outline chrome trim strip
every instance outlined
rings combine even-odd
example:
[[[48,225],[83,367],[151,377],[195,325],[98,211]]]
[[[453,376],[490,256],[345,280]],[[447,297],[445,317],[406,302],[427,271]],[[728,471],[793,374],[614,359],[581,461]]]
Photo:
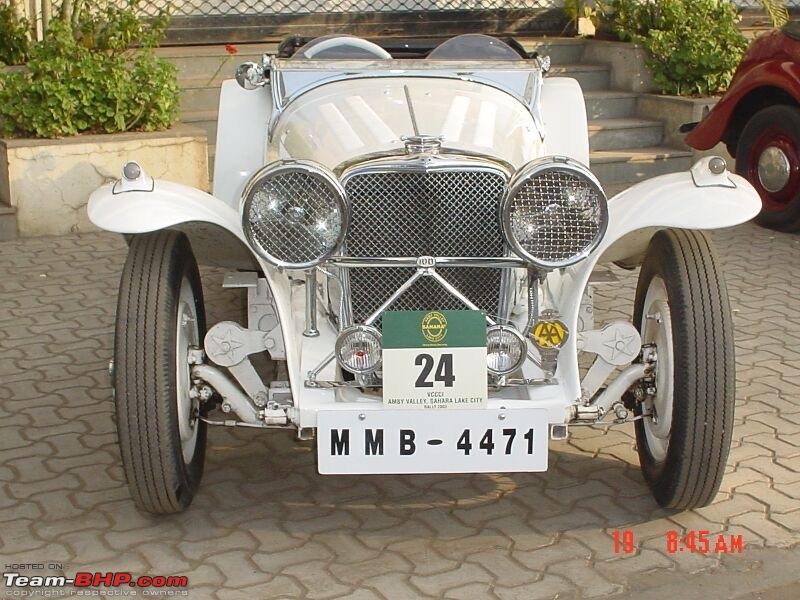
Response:
[[[327,381],[308,380],[303,383],[306,388],[321,389],[340,389],[344,388],[355,389],[383,389],[383,383],[367,384],[363,384],[356,381]],[[558,380],[554,378],[548,379],[506,379],[502,382],[490,382],[488,386],[490,390],[497,390],[508,387],[549,386],[554,385],[558,385]],[[382,402],[382,400],[376,398],[376,402]]]
[[[443,71],[463,75],[476,71],[540,71],[541,69],[537,59],[509,60],[502,61],[492,60],[460,60],[412,59],[408,58],[396,59],[327,59],[283,58],[274,57],[271,62],[273,70],[304,71],[320,71],[324,72],[334,70],[341,72],[392,71],[394,75],[408,71]]]
[[[461,155],[443,154],[444,148],[438,154],[425,153],[421,154],[392,156],[372,159],[349,166],[343,170],[340,176],[341,185],[345,189],[349,179],[356,175],[407,172],[424,172],[447,171],[472,172],[486,172],[495,173],[502,176],[508,185],[512,177],[512,171],[500,163],[488,158],[477,158]]]
[[[485,258],[481,257],[433,257],[437,267],[496,268],[510,269],[515,268],[527,268],[528,263],[519,258],[508,257]],[[325,261],[337,267],[346,268],[393,267],[419,267],[419,257],[358,257],[334,256]]]
[[[518,267],[500,267],[504,269],[501,274],[500,291],[500,300],[498,306],[498,321],[501,323],[508,323],[513,303],[513,297],[515,293],[515,285],[513,268],[525,268],[521,265]],[[509,254],[508,258],[515,261],[520,259],[515,259],[510,256],[512,250],[506,249]]]
[[[306,326],[302,335],[305,337],[318,337],[320,333],[317,326],[317,316],[316,269],[311,269],[306,273],[305,284],[306,299],[305,316],[305,322]]]

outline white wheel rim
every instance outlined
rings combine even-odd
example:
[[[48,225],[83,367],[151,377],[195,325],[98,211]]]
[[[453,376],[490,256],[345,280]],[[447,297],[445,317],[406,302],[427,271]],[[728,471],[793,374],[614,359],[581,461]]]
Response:
[[[674,385],[673,387],[674,360],[671,316],[666,287],[662,278],[655,275],[650,283],[645,297],[642,327],[642,344],[652,344],[656,347],[657,359],[655,371],[655,382],[656,392],[654,396],[646,396],[644,403],[644,412],[655,416],[643,418],[643,426],[650,453],[657,462],[662,462],[666,459],[670,438],[673,413]]]
[[[181,446],[184,462],[188,464],[192,460],[197,442],[198,428],[198,422],[196,417],[197,403],[190,398],[191,384],[191,366],[189,362],[189,352],[191,347],[199,345],[199,334],[194,293],[188,279],[184,278],[181,283],[177,314],[176,357],[176,370],[177,380],[176,384],[178,421]]]

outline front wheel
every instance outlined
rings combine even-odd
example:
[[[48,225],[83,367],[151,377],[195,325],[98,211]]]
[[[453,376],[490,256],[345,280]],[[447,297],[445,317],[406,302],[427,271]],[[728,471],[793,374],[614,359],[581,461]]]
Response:
[[[646,354],[654,351],[653,374],[642,384],[643,400],[636,405],[636,414],[643,417],[635,425],[637,445],[643,475],[657,502],[663,507],[684,510],[705,506],[713,500],[720,486],[731,442],[735,398],[735,366],[733,330],[726,288],[720,265],[707,237],[699,232],[680,230],[665,230],[657,233],[650,243],[639,277],[634,308],[634,322],[639,329]]]
[[[736,172],[750,181],[761,197],[762,209],[755,221],[765,227],[781,231],[793,231],[800,228],[800,108],[786,105],[779,105],[766,108],[755,114],[746,124],[739,139],[736,151]]]
[[[196,491],[202,475],[205,454],[206,424],[200,419],[201,407],[190,395],[191,383],[190,350],[201,345],[205,331],[205,318],[201,282],[196,262],[185,234],[172,231],[161,231],[133,237],[121,279],[117,311],[114,358],[115,370],[115,396],[118,434],[125,475],[135,503],[141,510],[152,513],[170,513],[182,511],[189,505]]]

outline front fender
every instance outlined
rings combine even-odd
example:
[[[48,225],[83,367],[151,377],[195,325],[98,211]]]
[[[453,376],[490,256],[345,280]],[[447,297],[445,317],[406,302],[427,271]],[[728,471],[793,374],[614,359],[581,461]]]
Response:
[[[686,136],[685,141],[689,146],[699,150],[709,150],[722,141],[740,103],[759,90],[769,90],[772,96],[783,91],[800,103],[800,66],[793,62],[784,60],[772,60],[757,65],[735,80],[723,97],[700,123]]]
[[[88,216],[92,223],[105,230],[119,233],[132,234],[143,233],[167,228],[178,224],[196,221],[210,223],[224,228],[245,243],[237,211],[226,203],[209,194],[192,187],[165,180],[153,180],[152,190],[129,190],[115,193],[115,184],[108,184],[100,187],[90,195],[87,207]]]
[[[620,193],[609,201],[609,225],[605,237],[593,254],[594,261],[606,262],[619,261],[644,253],[655,230],[666,228],[701,229],[713,229],[729,227],[748,221],[758,214],[761,208],[761,199],[750,183],[738,175],[727,172],[715,177],[708,172],[708,164],[712,157],[702,158],[690,171],[659,176],[637,184]]]

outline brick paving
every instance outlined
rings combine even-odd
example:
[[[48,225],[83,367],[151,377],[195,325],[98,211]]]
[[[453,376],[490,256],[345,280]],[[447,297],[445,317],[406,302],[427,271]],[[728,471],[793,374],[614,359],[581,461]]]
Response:
[[[316,473],[313,445],[295,442],[288,432],[211,429],[206,476],[193,505],[185,514],[163,517],[142,516],[132,505],[120,467],[106,367],[111,351],[116,289],[126,247],[119,237],[105,233],[0,242],[0,563],[61,563],[64,572],[125,570],[137,575],[187,575],[190,597],[223,600],[259,598],[497,598],[502,600],[548,598],[726,598],[773,589],[775,598],[800,594],[800,401],[800,238],[747,225],[714,234],[724,258],[737,330],[738,395],[733,447],[721,492],[711,507],[683,513],[662,510],[653,502],[640,475],[631,425],[618,428],[573,428],[570,442],[551,445],[550,471],[540,474],[324,477]],[[741,556],[666,552],[667,530],[706,529],[714,533],[742,534],[746,545]],[[597,314],[601,319],[625,315],[630,310],[635,274],[617,270],[622,283],[597,290]],[[204,271],[211,322],[241,311],[241,299],[219,289],[222,273]],[[632,530],[637,547],[633,555],[615,554],[612,531]]]

